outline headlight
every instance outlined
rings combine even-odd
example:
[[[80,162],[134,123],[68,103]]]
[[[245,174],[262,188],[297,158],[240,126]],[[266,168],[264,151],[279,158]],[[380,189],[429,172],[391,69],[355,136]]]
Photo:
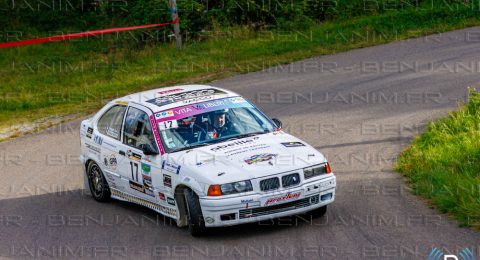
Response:
[[[304,169],[304,178],[307,179],[321,175],[331,173],[331,171],[329,163],[328,162],[321,165],[318,165],[310,168]]]
[[[216,196],[227,195],[246,192],[252,191],[253,189],[250,179],[245,181],[243,181],[225,184],[219,185],[211,185],[209,188],[208,192],[208,196]]]

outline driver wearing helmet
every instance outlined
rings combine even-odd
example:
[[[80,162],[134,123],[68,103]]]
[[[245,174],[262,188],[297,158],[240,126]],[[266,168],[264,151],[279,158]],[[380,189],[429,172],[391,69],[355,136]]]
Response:
[[[236,134],[235,128],[233,124],[229,121],[227,115],[228,109],[221,109],[223,110],[218,110],[213,112],[212,119],[212,123],[207,126],[207,134],[208,138],[213,139],[232,135]]]

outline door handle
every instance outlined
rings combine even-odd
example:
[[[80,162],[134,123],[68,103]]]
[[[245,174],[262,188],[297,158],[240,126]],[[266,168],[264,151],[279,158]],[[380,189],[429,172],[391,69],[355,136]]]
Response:
[[[120,155],[125,156],[125,152],[121,150],[119,152]]]

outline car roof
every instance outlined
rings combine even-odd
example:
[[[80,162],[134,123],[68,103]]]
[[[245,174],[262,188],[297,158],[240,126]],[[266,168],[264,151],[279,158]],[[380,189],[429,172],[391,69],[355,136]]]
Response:
[[[126,104],[130,102],[140,104],[151,109],[154,113],[177,107],[207,101],[204,99],[187,98],[200,92],[204,93],[203,97],[208,96],[208,100],[214,100],[229,97],[234,97],[239,96],[238,94],[228,90],[208,85],[178,85],[180,86],[175,86],[160,88],[132,94],[113,100],[112,103],[117,103]],[[188,103],[185,102],[186,99]]]

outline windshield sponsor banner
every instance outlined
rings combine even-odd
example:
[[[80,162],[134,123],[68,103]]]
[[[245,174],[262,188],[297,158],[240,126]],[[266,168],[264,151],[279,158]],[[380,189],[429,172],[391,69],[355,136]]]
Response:
[[[234,97],[232,98],[227,98],[216,100],[208,101],[196,104],[188,105],[179,107],[165,111],[160,112],[155,114],[157,120],[157,124],[162,122],[181,119],[187,117],[193,116],[204,113],[223,109],[227,109],[243,107],[254,107],[242,97]]]

